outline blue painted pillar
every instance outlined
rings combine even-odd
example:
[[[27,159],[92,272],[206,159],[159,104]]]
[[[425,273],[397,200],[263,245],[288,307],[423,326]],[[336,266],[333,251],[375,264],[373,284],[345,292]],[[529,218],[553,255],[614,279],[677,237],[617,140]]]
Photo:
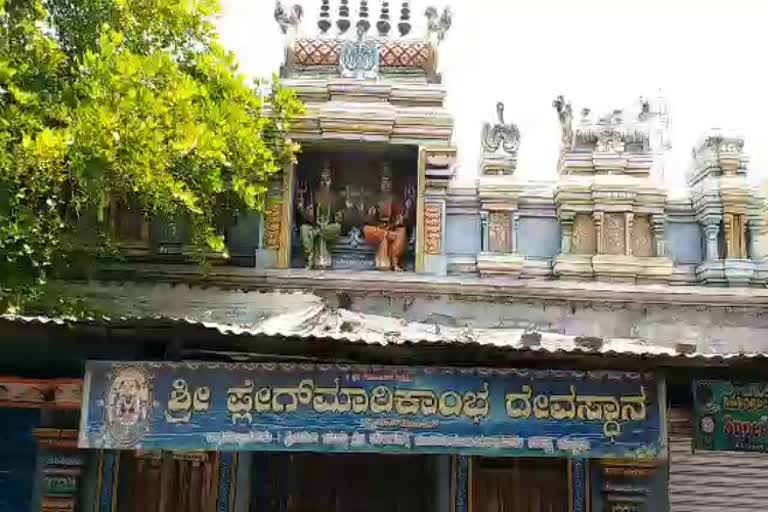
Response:
[[[569,461],[570,487],[571,497],[570,499],[572,512],[589,512],[588,502],[589,498],[588,493],[588,483],[589,475],[588,470],[589,462],[585,459],[574,459]]]
[[[233,512],[235,508],[237,481],[237,452],[222,452],[219,454],[218,471],[219,476],[218,483],[218,495],[216,512]]]
[[[96,512],[111,512],[115,510],[117,505],[117,484],[119,476],[119,451],[101,451],[99,454],[99,464],[97,486]]]
[[[470,480],[469,470],[471,461],[469,456],[458,455],[454,457],[453,480],[453,490],[452,494],[454,499],[453,512],[469,512],[469,504]]]

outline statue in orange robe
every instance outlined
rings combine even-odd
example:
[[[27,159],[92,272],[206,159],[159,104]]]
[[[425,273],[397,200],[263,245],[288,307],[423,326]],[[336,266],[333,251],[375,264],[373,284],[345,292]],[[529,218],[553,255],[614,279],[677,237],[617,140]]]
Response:
[[[408,237],[406,221],[410,216],[402,201],[392,193],[392,183],[391,172],[388,164],[384,163],[382,167],[379,198],[368,210],[368,218],[363,230],[363,234],[367,243],[376,248],[375,265],[378,270],[387,270],[402,271],[408,244]]]

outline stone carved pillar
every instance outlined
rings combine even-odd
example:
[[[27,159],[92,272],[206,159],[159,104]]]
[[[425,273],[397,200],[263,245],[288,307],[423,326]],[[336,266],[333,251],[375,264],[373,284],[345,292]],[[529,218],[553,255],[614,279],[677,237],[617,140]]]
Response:
[[[571,242],[573,234],[573,229],[574,219],[573,217],[561,218],[560,222],[561,228],[561,254],[570,254],[572,249],[571,246]]]
[[[739,257],[735,254],[734,247],[735,249],[734,238],[735,233],[734,226],[734,215],[730,213],[724,213],[724,231],[725,247],[725,257],[729,259],[735,258]]]
[[[749,258],[755,261],[761,261],[766,255],[762,254],[760,240],[762,226],[753,220],[748,222],[747,229],[748,227],[750,235],[749,240]]]
[[[707,219],[703,227],[706,240],[706,260],[711,261],[719,259],[718,241],[718,237],[720,229],[719,223],[717,219]]]
[[[77,430],[66,430],[43,428],[34,431],[34,436],[38,439],[39,449],[38,457],[42,482],[40,512],[75,512],[78,508],[79,487],[84,464],[84,453],[77,448]]]
[[[517,211],[512,214],[512,247],[511,249],[513,253],[517,254],[519,249],[519,243],[518,239],[519,235],[519,223],[520,215]]]
[[[600,211],[595,211],[597,212],[593,212],[593,219],[595,226],[595,231],[596,241],[597,245],[596,254],[603,254],[605,247],[604,240],[603,225],[604,213]]]
[[[655,256],[660,257],[666,256],[665,232],[666,220],[665,216],[661,214],[652,215],[653,232],[655,243]]]
[[[625,212],[625,228],[624,232],[625,244],[625,256],[632,256],[632,233],[634,217],[634,213],[630,212]]]
[[[489,225],[488,212],[484,210],[480,212],[481,222],[481,248],[482,252],[490,252]]]

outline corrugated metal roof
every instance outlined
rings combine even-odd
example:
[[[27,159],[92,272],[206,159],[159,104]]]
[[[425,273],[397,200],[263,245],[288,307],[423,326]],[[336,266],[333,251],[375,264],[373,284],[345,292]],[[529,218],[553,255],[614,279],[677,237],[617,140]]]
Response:
[[[253,325],[236,325],[205,321],[189,318],[145,317],[93,318],[87,319],[53,318],[38,316],[0,315],[0,320],[15,323],[47,325],[94,327],[162,327],[182,325],[213,331],[226,336],[260,336],[330,340],[377,345],[430,344],[486,346],[512,350],[538,351],[553,354],[616,355],[652,358],[680,358],[714,360],[764,358],[764,353],[726,352],[698,352],[691,344],[679,344],[674,346],[654,344],[641,339],[580,337],[547,332],[539,332],[508,328],[491,328],[453,327],[408,321],[386,316],[366,314],[318,305],[297,311],[273,316]]]

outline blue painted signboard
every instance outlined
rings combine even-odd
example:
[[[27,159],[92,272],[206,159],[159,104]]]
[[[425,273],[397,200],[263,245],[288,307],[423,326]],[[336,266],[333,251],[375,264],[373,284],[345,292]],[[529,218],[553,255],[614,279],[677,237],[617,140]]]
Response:
[[[340,452],[444,453],[498,456],[552,456],[638,458],[656,458],[663,450],[663,409],[658,401],[659,387],[652,374],[506,369],[275,364],[88,362],[86,374],[86,390],[81,418],[80,446],[84,448],[115,449],[226,450],[283,450]]]

